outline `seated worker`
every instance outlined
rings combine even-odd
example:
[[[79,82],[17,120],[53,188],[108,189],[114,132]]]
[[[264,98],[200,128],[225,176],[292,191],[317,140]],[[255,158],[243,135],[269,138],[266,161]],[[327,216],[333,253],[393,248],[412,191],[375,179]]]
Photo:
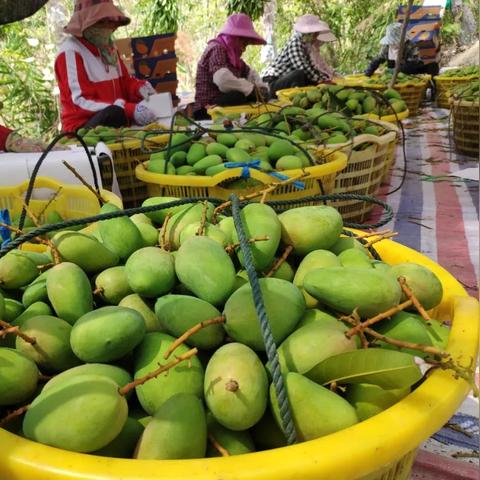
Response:
[[[18,133],[4,126],[0,125],[0,151],[20,153],[37,152],[41,152],[46,149],[46,144],[40,140],[21,137]]]
[[[369,66],[364,72],[366,76],[371,76],[381,64],[387,62],[387,66],[391,69],[395,68],[395,64],[398,53],[402,27],[401,23],[396,22],[387,26],[385,35],[379,42],[383,46],[378,56],[372,60]],[[419,55],[418,50],[412,42],[407,31],[403,52],[402,59],[400,66],[400,72],[407,74],[429,74],[433,76],[438,74],[439,68],[437,63],[424,64]]]
[[[217,37],[209,41],[197,65],[195,101],[193,106],[194,118],[199,120],[209,118],[206,111],[208,107],[215,105],[228,106],[254,102],[263,97],[268,97],[268,87],[261,80],[258,74],[240,58],[248,45],[262,45],[267,42],[256,33],[250,17],[244,14],[234,14],[229,17]]]
[[[55,62],[55,71],[60,93],[61,115],[63,131],[75,131],[81,127],[93,127],[100,125],[115,127],[127,126],[131,124],[144,125],[154,122],[156,118],[152,111],[140,102],[156,92],[148,82],[130,76],[113,43],[112,34],[120,26],[126,25],[131,21],[109,0],[76,0],[73,15],[64,31],[71,34],[62,44]]]
[[[336,40],[327,23],[322,21],[316,15],[303,15],[297,19],[294,25],[294,33],[269,67],[266,68],[262,74],[262,79],[269,84],[272,96],[278,90],[309,85],[315,85],[323,81],[330,81],[333,77],[334,71],[321,57],[319,51],[320,46],[326,42],[331,42]]]

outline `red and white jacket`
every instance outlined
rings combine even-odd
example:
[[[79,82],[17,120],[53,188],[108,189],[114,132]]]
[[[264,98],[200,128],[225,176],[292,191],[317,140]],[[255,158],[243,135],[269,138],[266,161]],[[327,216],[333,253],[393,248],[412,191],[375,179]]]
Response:
[[[61,114],[63,131],[73,131],[81,127],[98,112],[113,104],[124,105],[125,112],[128,119],[133,119],[134,110],[137,103],[142,100],[139,90],[146,82],[130,76],[122,60],[119,58],[117,67],[107,66],[102,62],[98,48],[81,38],[70,37],[62,43],[55,62],[55,73],[60,92]]]

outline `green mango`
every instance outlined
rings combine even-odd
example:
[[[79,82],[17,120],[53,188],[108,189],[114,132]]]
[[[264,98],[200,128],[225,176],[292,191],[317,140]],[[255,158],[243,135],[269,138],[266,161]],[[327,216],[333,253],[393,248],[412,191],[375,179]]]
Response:
[[[34,264],[38,266],[47,264],[51,262],[51,260],[49,256],[43,253],[35,252],[31,252],[27,250],[17,250],[14,252],[25,257],[31,260]]]
[[[228,243],[226,235],[220,228],[218,225],[207,223],[204,227],[204,236],[216,241],[218,243],[224,248],[226,247]],[[202,223],[198,222],[194,222],[186,226],[182,231],[180,237],[180,243],[181,245],[188,239],[196,236]]]
[[[231,343],[222,346],[213,354],[208,363],[205,373],[204,394],[206,403],[215,420],[225,427],[235,431],[242,431],[251,427],[260,420],[266,410],[268,391],[268,381],[264,366],[253,350],[245,345],[238,343]]]
[[[142,340],[146,332],[145,322],[139,312],[129,308],[116,306],[107,306],[95,310],[82,316],[75,324],[71,332],[70,341],[72,349],[76,356],[86,363],[99,362],[109,362],[117,360],[133,350]]]
[[[0,406],[10,406],[23,403],[31,398],[36,390],[39,377],[39,372],[37,367],[31,358],[19,351],[11,348],[2,347],[0,350],[0,364],[3,368],[0,368]]]
[[[312,440],[352,426],[359,421],[354,408],[340,396],[326,388],[317,384],[297,373],[289,372],[285,378],[285,384],[298,440],[303,441]],[[270,387],[270,399],[274,416],[279,426],[283,429],[277,398],[273,383]]]
[[[339,120],[339,119],[335,117],[330,114],[322,114],[322,115],[318,117],[317,122],[318,127],[322,129],[333,129],[337,128]]]
[[[235,229],[233,217],[226,217],[222,219],[221,219],[219,223],[218,224],[219,228],[223,231],[226,237],[227,244],[230,244],[234,242],[233,238],[235,234]]]
[[[444,325],[440,322],[432,318],[429,323],[430,325],[426,324],[427,332],[433,345],[438,348],[444,350],[446,349],[448,342],[450,330],[447,326]]]
[[[93,299],[89,280],[87,276],[81,268],[73,263],[65,262],[53,266],[47,278],[47,290],[48,298],[57,316],[73,325],[79,318],[93,309]]]
[[[42,370],[53,372],[60,372],[76,366],[80,363],[79,359],[74,355],[70,345],[70,337],[72,329],[71,325],[62,319],[52,316],[36,316],[23,321],[21,326],[22,332],[36,340],[33,346],[20,337],[16,337],[16,349],[30,357]]]
[[[275,342],[278,344],[286,338],[295,328],[305,309],[305,302],[299,289],[287,281],[274,278],[260,278],[259,282],[267,315]],[[245,284],[233,293],[227,301],[224,308],[224,314],[226,318],[225,329],[227,333],[233,340],[247,345],[257,351],[266,351],[255,307],[250,284]]]
[[[401,100],[402,98],[399,92],[391,88],[389,88],[385,90],[381,93],[387,98],[390,99],[399,99]]]
[[[213,176],[217,174],[226,170],[226,168],[223,163],[222,164],[216,165],[209,167],[205,170],[205,175],[212,176]]]
[[[148,298],[154,298],[170,292],[173,288],[175,284],[175,279],[174,260],[170,252],[155,247],[144,247],[130,256],[126,262],[125,267],[128,283],[132,291]]]
[[[226,428],[216,421],[211,412],[208,412],[206,417],[208,433],[231,455],[238,455],[255,451],[255,446],[252,437],[248,431],[234,431]],[[221,455],[219,451],[209,442],[207,449],[207,457],[216,457]]]
[[[119,259],[118,255],[111,251],[95,238],[78,232],[70,231],[56,233],[52,240],[59,252],[63,260],[74,263],[87,273],[96,273],[119,263]]]
[[[399,284],[391,275],[383,273],[377,270],[354,267],[330,267],[313,270],[304,277],[304,287],[307,292],[329,307],[350,315],[356,308],[361,318],[370,318],[399,304],[402,292]]]
[[[177,393],[190,393],[202,398],[204,375],[203,367],[197,357],[193,356],[186,362],[181,363],[153,379],[136,387],[136,394],[143,409],[150,415],[154,415],[163,403]],[[145,376],[158,368],[159,363],[165,364],[164,354],[176,339],[169,335],[159,332],[153,332],[146,335],[134,354],[134,378],[137,379]],[[189,349],[186,345],[180,345],[172,353],[169,359],[185,354]]]
[[[265,241],[257,241],[250,245],[250,248],[253,258],[254,265],[257,271],[263,271],[271,265],[280,242],[281,234],[281,226],[279,218],[273,209],[267,205],[259,203],[250,203],[241,210],[240,216],[247,239],[264,236],[270,237]],[[244,260],[243,253],[237,249],[237,256],[242,266],[244,266]],[[239,240],[236,230],[233,230],[233,242],[237,243]]]
[[[22,297],[22,303],[26,309],[27,308],[34,303],[38,301],[48,301],[47,289],[46,284],[46,277],[41,280],[32,282],[24,291]]]
[[[22,314],[25,309],[24,305],[20,302],[16,300],[9,298],[4,299],[0,295],[0,319],[1,319],[7,322],[11,322],[17,318],[18,316]],[[3,310],[1,305],[3,302]]]
[[[143,247],[143,239],[136,225],[126,216],[105,220],[99,221],[99,228],[103,243],[108,249],[118,255],[120,259],[124,261],[134,252]],[[100,210],[100,214],[116,212],[122,210],[110,203],[105,203]]]
[[[239,148],[231,148],[227,151],[226,156],[226,158],[227,162],[249,162],[253,159],[251,157],[246,151]]]
[[[265,450],[287,446],[287,441],[285,435],[276,422],[269,406],[268,405],[265,413],[261,420],[250,429],[254,442],[258,450]]]
[[[152,247],[158,245],[158,237],[159,233],[157,229],[152,225],[144,223],[137,224],[138,229],[142,238],[142,246],[145,247],[149,246]]]
[[[171,175],[175,175],[176,171],[174,166],[171,162],[166,162],[166,160],[150,160],[147,165],[147,171],[154,173],[160,174]]]
[[[325,144],[341,144],[346,143],[350,140],[344,135],[340,134],[334,134],[327,139],[325,140]]]
[[[178,151],[172,154],[169,160],[169,161],[175,168],[179,167],[185,164],[187,156],[187,153],[184,151]]]
[[[23,431],[26,438],[48,445],[62,449],[80,452],[91,452],[107,446],[121,431],[127,419],[128,409],[126,399],[118,393],[118,387],[116,383],[104,377],[93,375],[72,378],[58,386],[41,393],[31,404],[24,418],[23,425]]]
[[[168,223],[166,230],[166,236],[171,250],[178,250],[180,246],[180,236],[183,229],[188,225],[195,222],[201,222],[204,215],[205,206],[201,203],[197,203],[193,204],[189,204],[188,207],[179,212],[178,212],[173,215]],[[213,204],[207,203],[206,222],[211,222],[214,209]]]
[[[364,133],[378,136],[381,134],[380,128],[373,125],[369,125],[364,129]]]
[[[332,252],[336,255],[338,255],[345,250],[354,248],[358,249],[362,251],[368,256],[368,250],[356,239],[352,237],[346,237],[340,236],[336,241],[329,249]]]
[[[192,166],[197,162],[204,158],[206,155],[206,148],[204,144],[200,143],[196,143],[192,144],[188,151],[186,158],[187,163]]]
[[[195,173],[202,175],[204,174],[207,168],[219,165],[223,163],[222,157],[218,155],[209,155],[195,163],[193,167]]]
[[[303,167],[303,163],[301,159],[294,155],[286,155],[277,160],[275,165],[275,169],[279,171],[288,170],[299,169]]]
[[[172,154],[178,151],[185,151],[185,152],[189,150],[190,142],[191,140],[189,136],[184,133],[176,133],[171,136],[171,142],[170,149],[169,153]]]
[[[381,261],[375,260],[373,260],[372,263],[373,268],[377,270],[381,271],[385,273],[389,273],[391,268],[391,266]]]
[[[284,140],[275,140],[269,147],[268,151],[268,155],[271,161],[278,161],[281,157],[289,155],[294,155],[295,151],[294,147],[290,141]]]
[[[297,330],[305,326],[315,322],[318,322],[325,325],[337,327],[345,327],[345,331],[347,329],[342,322],[340,322],[337,318],[330,314],[318,309],[307,309],[297,325]]]
[[[224,158],[226,157],[226,154],[228,150],[227,146],[220,143],[214,142],[210,143],[208,143],[206,147],[206,154],[209,155],[218,155]]]
[[[249,153],[255,150],[256,146],[256,144],[250,140],[246,138],[242,138],[235,143],[234,148],[240,149],[245,151]]]
[[[30,259],[19,251],[11,251],[0,259],[0,286],[6,290],[19,288],[27,285],[35,279],[39,274],[36,264]]]
[[[275,130],[289,134],[290,130],[290,129],[289,125],[286,121],[282,121],[275,125]],[[271,146],[278,139],[275,137],[267,137],[267,145]]]
[[[338,258],[342,266],[347,267],[356,267],[373,268],[372,262],[369,256],[363,251],[359,249],[355,248],[343,250],[338,256]]]
[[[271,276],[272,278],[276,278],[285,280],[291,282],[292,282],[295,274],[294,270],[288,262],[284,261],[276,271]],[[275,262],[277,261],[275,258]]]
[[[115,382],[119,388],[123,387],[132,381],[131,375],[125,369],[113,365],[98,363],[89,363],[77,366],[64,371],[53,377],[43,386],[42,392],[46,392],[47,390],[61,386],[64,382],[68,382],[72,378],[83,376],[88,376],[92,375],[104,377]],[[128,398],[128,393],[125,398]]]
[[[51,315],[53,314],[52,310],[49,305],[44,302],[39,301],[33,303],[24,310],[12,323],[13,326],[18,325],[18,326],[22,323],[27,319],[40,315]]]
[[[160,407],[146,427],[136,449],[135,458],[142,459],[177,459],[202,458],[206,455],[207,439],[207,428],[204,408],[200,399],[194,395],[186,393],[178,393],[170,398]]]
[[[337,354],[356,349],[356,344],[354,338],[350,339],[345,336],[345,327],[341,322],[337,321],[336,323],[317,320],[297,329],[284,340],[278,349],[279,362],[284,373],[288,371],[304,374],[316,365],[325,359]]]
[[[192,327],[201,322],[221,316],[221,313],[214,306],[205,301],[195,297],[184,295],[165,295],[157,300],[155,306],[155,313],[161,324],[167,332],[176,337],[179,337]],[[224,330],[221,324],[214,324],[202,329],[188,338],[185,342],[189,345],[208,350],[216,348],[222,343],[224,336]]]
[[[90,453],[94,455],[99,456],[118,458],[132,458],[136,446],[144,430],[144,426],[137,420],[128,416],[124,425],[124,426],[118,435],[108,444],[104,447],[96,451]]]
[[[100,290],[99,295],[104,302],[111,305],[117,305],[126,296],[133,293],[128,283],[125,266],[118,266],[114,267],[110,267],[99,274],[95,279],[95,287]]]
[[[307,308],[313,308],[319,305],[319,301],[307,293],[303,287],[304,278],[307,273],[318,268],[341,266],[338,257],[328,250],[319,249],[310,252],[303,258],[298,267],[294,277],[293,282],[301,291],[304,296]]]
[[[280,222],[282,227],[282,239],[285,244],[293,245],[295,254],[303,256],[315,250],[322,249],[329,249],[337,240],[343,228],[343,223],[341,215],[334,207],[320,205],[318,206],[309,206],[301,207],[285,211],[278,216]]]
[[[399,113],[404,111],[408,108],[406,103],[402,100],[395,100],[391,102],[391,108],[395,111],[393,112]]]
[[[260,147],[265,147],[266,145],[266,140],[265,135],[258,133],[242,133],[240,138],[248,140],[252,142],[257,148]]]
[[[228,297],[232,291],[236,274],[232,260],[221,245],[216,241],[204,236],[198,236],[189,238],[182,243],[178,251],[175,261],[175,271],[179,280],[198,297],[214,305],[222,305]]]
[[[126,307],[135,310],[142,315],[144,320],[147,332],[160,331],[165,331],[161,324],[158,318],[152,309],[140,295],[135,293],[125,297],[120,301],[118,305],[122,307]]]
[[[377,385],[369,384],[352,384],[347,386],[346,400],[355,408],[359,421],[365,420],[385,410],[402,399],[410,393],[410,389],[406,388],[386,390]]]
[[[178,167],[176,170],[176,174],[179,175],[188,175],[194,173],[195,173],[193,167],[189,165],[185,165]]]
[[[358,100],[357,100],[353,98],[349,98],[349,99],[345,104],[347,108],[351,111],[356,111],[357,108],[359,104]]]
[[[190,204],[179,205],[179,206],[162,209],[155,211],[146,213],[147,217],[151,219],[155,223],[159,225],[163,224],[164,221],[167,214],[171,213],[172,215],[187,208]],[[176,197],[151,197],[142,202],[142,207],[147,207],[155,205],[160,205],[180,200]]]
[[[221,133],[219,134],[218,134],[216,139],[218,143],[219,143],[228,147],[233,147],[237,141],[237,137],[234,135],[230,133]]]
[[[430,310],[440,304],[443,294],[443,288],[439,279],[431,270],[424,266],[413,263],[399,263],[391,267],[390,272],[392,276],[396,279],[400,277],[404,277],[407,284],[415,296],[426,310]],[[402,293],[402,302],[407,300],[406,294]]]

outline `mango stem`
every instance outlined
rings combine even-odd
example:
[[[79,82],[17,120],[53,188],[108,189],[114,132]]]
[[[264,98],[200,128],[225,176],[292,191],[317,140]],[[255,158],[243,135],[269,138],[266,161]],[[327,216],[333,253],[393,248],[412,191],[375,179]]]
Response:
[[[230,392],[234,392],[238,391],[239,387],[239,385],[237,381],[233,379],[230,379],[225,385],[225,389]]]
[[[188,338],[202,329],[215,324],[223,324],[226,320],[225,316],[222,315],[200,322],[189,329],[183,334],[173,342],[164,354],[165,361],[172,353],[176,348],[185,342]]]
[[[92,293],[94,294],[92,295],[98,295],[104,292],[104,289],[102,287],[98,287],[94,289]]]
[[[240,247],[240,243],[235,243],[233,244],[227,245],[225,248],[226,253],[230,255],[234,253],[236,249]],[[258,241],[267,241],[271,238],[270,237],[266,235],[264,236],[260,236],[248,239],[248,243],[250,244],[254,243]]]
[[[223,457],[230,456],[228,450],[223,447],[216,439],[213,435],[214,434],[209,433],[208,436],[209,441],[210,441],[213,446]]]
[[[289,255],[292,251],[293,249],[293,245],[287,245],[282,255],[274,264],[271,268],[270,271],[265,274],[265,277],[271,277],[280,267],[286,260]]]
[[[364,247],[368,249],[370,247],[374,244],[382,240],[390,238],[398,235],[398,232],[390,232],[378,236],[369,240],[368,241],[364,246]]]
[[[360,339],[362,344],[363,349],[368,349],[369,345],[369,343],[363,331],[360,331],[359,334]],[[360,317],[358,313],[356,308],[352,313],[351,318],[355,321],[355,325],[360,325],[361,321]]]
[[[53,202],[54,202],[61,191],[63,187],[61,186],[59,186],[59,187],[50,198],[48,201],[39,213],[38,216],[40,218],[44,215],[46,211]]]
[[[169,251],[170,247],[169,242],[168,242],[166,237],[167,231],[167,226],[172,216],[172,212],[168,212],[166,216],[162,225],[160,229],[159,235],[160,239],[160,248],[166,251]]]
[[[203,204],[202,215],[199,228],[198,227],[197,236],[201,236],[205,235],[205,228],[207,220],[208,205],[208,201],[204,201]]]
[[[156,377],[174,367],[178,364],[184,361],[189,359],[198,353],[198,348],[193,348],[186,353],[177,357],[166,365],[161,366],[157,369],[143,377],[137,379],[129,383],[118,389],[119,394],[123,396],[138,386],[142,385],[151,379]]]
[[[7,224],[0,222],[0,227],[6,228],[7,229],[19,235],[23,235],[26,233],[25,232],[19,229]],[[35,237],[35,240],[42,244],[48,245],[48,241],[40,237]]]
[[[0,428],[2,428],[12,420],[26,412],[30,406],[30,404],[28,404],[8,413],[6,416],[1,419],[0,420]]]
[[[22,332],[18,326],[13,326],[6,322],[2,320],[0,320],[0,327],[2,327],[2,330],[0,330],[0,338],[4,337],[8,334],[13,334],[20,337],[21,338],[26,342],[33,345],[36,343],[36,339],[27,335]]]
[[[400,277],[397,279],[404,293],[412,302],[418,312],[427,323],[430,324],[431,318],[415,296],[411,289],[409,287],[406,281],[405,277]]]
[[[106,202],[101,195],[97,192],[95,190],[77,171],[74,167],[70,165],[67,161],[63,160],[62,162],[68,170],[70,170],[77,179],[87,188],[93,193],[100,203],[102,205],[106,203]]]

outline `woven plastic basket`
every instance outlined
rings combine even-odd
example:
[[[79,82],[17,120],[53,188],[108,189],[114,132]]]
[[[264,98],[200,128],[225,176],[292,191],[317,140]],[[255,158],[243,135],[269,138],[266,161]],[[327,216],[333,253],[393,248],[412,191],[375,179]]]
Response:
[[[282,105],[278,102],[270,102],[268,103],[262,103],[222,107],[218,106],[207,110],[207,113],[211,116],[212,120],[217,121],[223,119],[235,119],[239,118],[243,115],[258,115],[263,113],[274,112],[282,108]]]
[[[469,156],[478,158],[479,154],[480,120],[480,100],[476,102],[472,102],[463,100],[455,100],[450,97],[451,107],[451,111],[453,122],[453,137],[456,149],[459,152]]]
[[[292,446],[244,455],[216,458],[166,461],[115,459],[64,451],[30,441],[0,429],[0,471],[2,480],[192,480],[293,480],[409,480],[417,447],[446,423],[468,394],[469,386],[465,380],[455,378],[452,372],[437,369],[412,393],[396,404],[379,414],[342,431],[311,441]],[[390,240],[383,240],[374,246],[387,263],[413,262],[425,265],[436,273],[442,283],[444,293],[440,307],[434,313],[434,318],[453,320],[447,350],[454,359],[461,359],[464,365],[477,358],[480,319],[478,301],[468,296],[462,286],[443,268],[428,258],[409,248]]]
[[[450,90],[458,85],[467,83],[474,79],[478,78],[478,75],[472,75],[461,77],[443,77],[440,75],[434,78],[436,89],[436,102],[438,107],[447,109],[450,108],[449,95]]]
[[[231,194],[246,195],[257,191],[264,186],[281,182],[279,179],[268,174],[254,169],[249,169],[250,177],[259,183],[255,186],[241,188],[229,186],[232,182],[240,179],[242,174],[242,168],[235,168],[229,169],[212,176],[192,176],[170,175],[153,173],[146,170],[145,164],[137,165],[136,172],[137,178],[146,184],[149,196],[169,196],[183,198],[200,196],[228,200]],[[317,153],[317,160],[325,163],[303,169],[309,175],[301,180],[306,188],[300,189],[291,184],[281,185],[267,195],[267,200],[298,200],[300,204],[302,199],[308,196],[321,194],[320,180],[325,194],[332,193],[334,189],[336,175],[347,165],[347,156],[342,151],[332,152],[328,150],[319,151]],[[302,174],[302,169],[281,171],[281,173],[291,178]]]

